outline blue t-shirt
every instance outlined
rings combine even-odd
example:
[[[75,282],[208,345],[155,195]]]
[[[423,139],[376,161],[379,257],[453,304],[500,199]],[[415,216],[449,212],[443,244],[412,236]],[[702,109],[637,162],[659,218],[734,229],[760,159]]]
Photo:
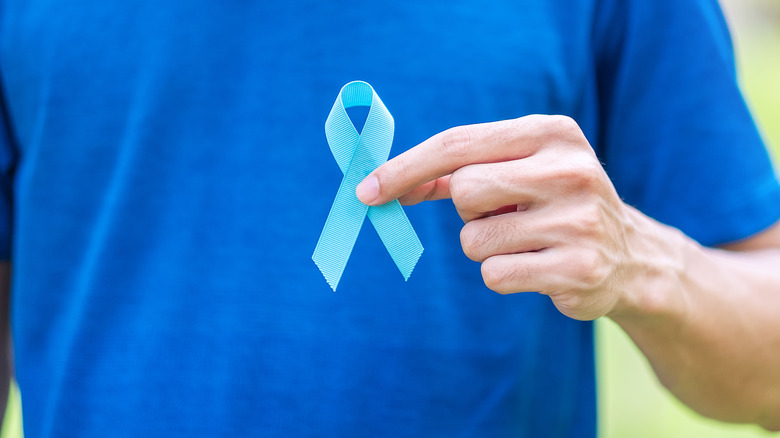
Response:
[[[531,293],[502,296],[485,289],[478,265],[466,259],[459,246],[460,220],[448,200],[405,209],[426,250],[408,283],[404,282],[371,226],[364,226],[337,292],[333,293],[310,258],[342,177],[325,140],[323,123],[342,84],[358,79],[371,82],[396,120],[393,156],[447,127],[541,113],[562,113],[575,118],[593,144],[625,202],[709,245],[739,239],[763,229],[780,218],[780,188],[737,87],[728,32],[715,0],[598,1],[450,0],[375,2],[316,1],[3,0],[0,4],[0,70],[2,97],[0,249],[13,263],[12,316],[17,378],[22,392],[26,437],[39,437],[364,436],[594,437],[595,409],[592,325],[561,317],[547,297]]]

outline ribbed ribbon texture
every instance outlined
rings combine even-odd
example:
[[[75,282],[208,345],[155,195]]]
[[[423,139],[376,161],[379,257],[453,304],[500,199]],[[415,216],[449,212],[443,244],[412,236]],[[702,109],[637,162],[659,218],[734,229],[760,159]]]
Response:
[[[409,278],[423,251],[421,243],[398,201],[394,200],[384,205],[370,207],[360,202],[355,193],[357,185],[371,172],[388,159],[394,133],[394,120],[372,87],[367,82],[355,81],[347,84],[342,88],[325,123],[325,131],[328,144],[335,159],[344,175],[312,258],[331,287],[335,291],[343,273],[365,218],[368,216],[386,248],[405,280]],[[345,109],[358,106],[370,107],[363,129],[359,133]]]

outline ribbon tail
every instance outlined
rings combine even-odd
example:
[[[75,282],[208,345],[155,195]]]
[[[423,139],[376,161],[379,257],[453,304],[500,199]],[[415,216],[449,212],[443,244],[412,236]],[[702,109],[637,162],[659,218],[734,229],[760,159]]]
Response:
[[[410,222],[398,201],[395,200],[385,205],[369,207],[367,214],[389,253],[405,280],[409,278],[417,263],[423,251],[423,247]]]
[[[350,256],[368,210],[368,206],[360,202],[354,195],[359,179],[345,176],[340,186],[316,247],[312,256],[312,260],[318,267],[328,283],[335,292]],[[351,174],[348,170],[347,175]]]

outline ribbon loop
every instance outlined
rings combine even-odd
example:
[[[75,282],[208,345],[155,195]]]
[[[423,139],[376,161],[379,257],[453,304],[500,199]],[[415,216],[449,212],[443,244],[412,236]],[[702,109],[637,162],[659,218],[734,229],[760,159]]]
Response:
[[[387,160],[394,135],[394,120],[372,87],[367,82],[355,81],[347,84],[342,88],[325,123],[326,137],[333,156],[344,175],[312,258],[331,287],[335,291],[358,236],[365,217],[368,216],[389,253],[406,281],[409,277],[424,249],[402,208],[397,200],[383,205],[370,207],[360,202],[355,195],[356,186],[372,171]],[[363,127],[359,134],[345,110],[356,106],[370,106],[369,112]]]

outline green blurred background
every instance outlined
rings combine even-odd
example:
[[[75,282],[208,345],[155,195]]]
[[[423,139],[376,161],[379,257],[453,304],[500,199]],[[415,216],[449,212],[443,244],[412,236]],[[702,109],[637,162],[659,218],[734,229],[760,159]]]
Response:
[[[601,438],[754,438],[780,435],[766,432],[755,426],[725,424],[701,418],[677,401],[659,385],[646,361],[624,333],[611,321],[603,319],[596,324]],[[780,164],[780,0],[721,0],[733,34],[742,88],[776,162]],[[14,389],[10,395],[9,405],[0,438],[14,438],[22,436],[19,392]]]
[[[604,319],[597,322],[597,345],[601,438],[699,438],[731,438],[780,437],[751,425],[730,425],[701,418],[677,401],[658,383],[647,362],[623,332],[611,321]],[[742,90],[754,115],[780,171],[780,0],[721,0],[732,32]]]

